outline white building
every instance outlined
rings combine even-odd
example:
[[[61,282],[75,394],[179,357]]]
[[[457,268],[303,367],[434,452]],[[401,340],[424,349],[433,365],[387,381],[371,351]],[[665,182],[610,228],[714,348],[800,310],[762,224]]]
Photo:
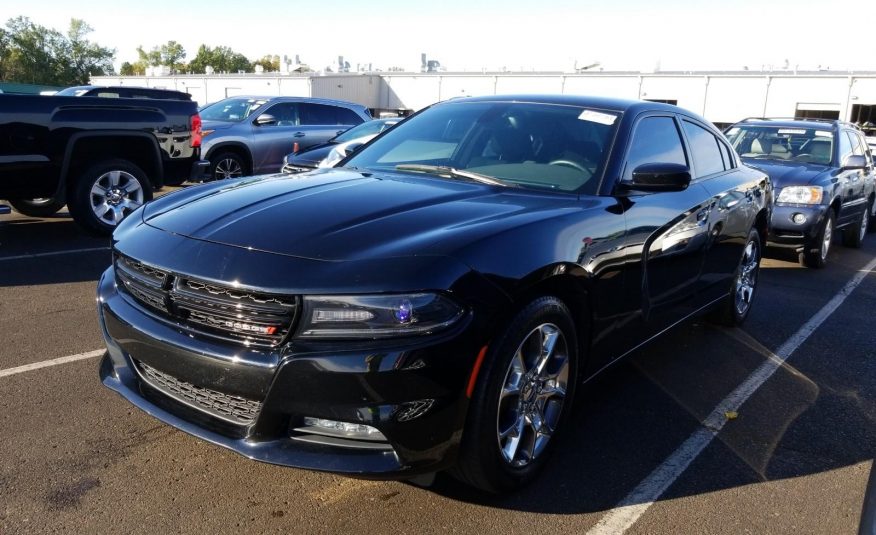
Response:
[[[699,113],[717,124],[731,123],[745,117],[805,117],[838,118],[855,122],[876,124],[876,72],[848,72],[739,71],[735,72],[593,72],[571,73],[549,72],[513,73],[419,73],[281,74],[171,75],[136,77],[105,76],[92,78],[92,83],[99,85],[129,85],[173,89],[188,92],[202,105],[235,95],[278,95],[323,97],[353,101],[367,106],[376,112],[414,111],[435,102],[459,96],[530,93],[582,94],[669,102]]]

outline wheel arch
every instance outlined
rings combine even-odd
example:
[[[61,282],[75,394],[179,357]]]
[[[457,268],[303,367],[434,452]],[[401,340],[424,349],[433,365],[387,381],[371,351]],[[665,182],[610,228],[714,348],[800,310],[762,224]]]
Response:
[[[237,141],[227,141],[225,142],[221,142],[211,146],[206,155],[204,155],[204,159],[209,160],[214,156],[223,152],[232,152],[242,157],[247,167],[247,172],[252,174],[254,165],[252,154],[248,146],[244,143]]]

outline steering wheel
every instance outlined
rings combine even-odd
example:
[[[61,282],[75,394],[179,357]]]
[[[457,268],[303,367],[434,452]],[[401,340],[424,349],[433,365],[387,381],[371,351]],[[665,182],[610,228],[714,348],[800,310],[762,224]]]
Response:
[[[592,172],[585,168],[580,164],[570,160],[560,159],[550,161],[548,165],[555,165],[569,167],[577,170],[583,173],[590,173]]]

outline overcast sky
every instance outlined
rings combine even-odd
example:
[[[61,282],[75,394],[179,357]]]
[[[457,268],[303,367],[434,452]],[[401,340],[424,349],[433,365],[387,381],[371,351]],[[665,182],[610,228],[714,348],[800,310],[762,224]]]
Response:
[[[575,0],[445,0],[430,2],[391,0],[262,1],[252,2],[221,0],[152,0],[134,3],[116,0],[38,0],[27,3],[7,2],[0,12],[3,21],[21,14],[42,25],[65,31],[72,17],[83,19],[95,29],[90,39],[116,50],[116,64],[137,59],[136,46],[148,49],[172,39],[182,43],[191,60],[200,44],[228,46],[254,60],[266,54],[297,55],[314,69],[322,69],[341,55],[354,67],[361,63],[384,69],[394,66],[418,69],[421,51],[450,70],[572,70],[577,60],[579,66],[600,62],[605,70],[653,70],[659,65],[662,70],[752,69],[789,67],[876,70],[876,0],[832,0],[828,2],[773,0],[698,1],[694,0]]]

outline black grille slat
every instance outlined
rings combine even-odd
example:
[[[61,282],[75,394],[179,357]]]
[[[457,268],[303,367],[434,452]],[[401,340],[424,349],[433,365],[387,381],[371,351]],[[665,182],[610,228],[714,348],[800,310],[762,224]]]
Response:
[[[121,287],[137,302],[192,331],[230,341],[251,345],[272,347],[281,343],[289,333],[297,310],[297,300],[293,297],[272,295],[209,283],[164,271],[116,254],[116,275]]]
[[[139,372],[144,381],[152,387],[182,402],[187,403],[224,420],[240,425],[250,425],[258,415],[262,404],[257,401],[196,386],[154,368],[140,361],[135,361]]]

